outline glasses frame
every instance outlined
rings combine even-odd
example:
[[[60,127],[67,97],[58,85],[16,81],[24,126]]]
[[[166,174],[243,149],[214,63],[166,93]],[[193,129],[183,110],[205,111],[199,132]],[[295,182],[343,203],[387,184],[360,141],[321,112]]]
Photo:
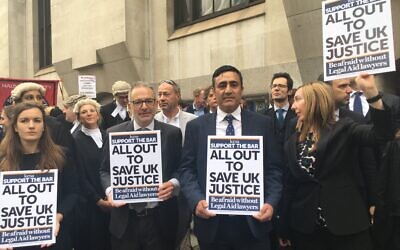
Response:
[[[155,104],[156,100],[155,98],[147,98],[149,99],[139,100],[135,100],[129,101],[133,106],[138,107],[142,107],[144,102],[148,106],[153,106]]]

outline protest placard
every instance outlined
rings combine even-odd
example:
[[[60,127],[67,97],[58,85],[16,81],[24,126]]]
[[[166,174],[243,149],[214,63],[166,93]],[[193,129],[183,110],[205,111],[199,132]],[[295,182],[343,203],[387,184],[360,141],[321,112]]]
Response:
[[[57,201],[57,170],[41,171],[37,170],[31,171],[18,171],[0,172],[0,248],[29,246],[55,243],[56,238],[54,234],[56,223]]]
[[[159,201],[157,194],[159,185],[162,184],[162,169],[161,146],[160,131],[135,131],[131,132],[115,132],[109,134],[110,158],[110,171],[112,192],[114,201],[122,201],[128,203]]]
[[[361,72],[366,72],[373,74],[387,72],[395,70],[395,62],[393,38],[391,11],[391,4],[390,0],[327,0],[322,2],[323,49],[324,75],[324,81],[357,76]]]
[[[81,75],[78,77],[79,95],[85,95],[89,98],[96,98],[96,76],[92,75]]]
[[[208,136],[207,169],[206,192],[206,200],[208,203],[208,210],[218,214],[252,215],[259,212],[264,201],[263,154],[263,138],[260,136],[228,136],[224,137],[212,136]]]

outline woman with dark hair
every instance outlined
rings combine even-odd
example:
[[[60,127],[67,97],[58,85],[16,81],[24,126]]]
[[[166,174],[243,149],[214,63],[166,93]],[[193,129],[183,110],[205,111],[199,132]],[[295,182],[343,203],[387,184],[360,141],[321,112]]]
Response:
[[[357,83],[363,91],[370,105],[373,125],[360,125],[347,118],[336,121],[335,116],[335,108],[330,87],[322,83],[318,82],[303,85],[297,90],[292,107],[298,118],[296,132],[286,141],[285,150],[288,160],[288,172],[284,188],[280,222],[284,229],[281,234],[280,242],[282,246],[292,243],[294,249],[305,250],[366,250],[373,249],[369,231],[370,224],[367,207],[357,186],[357,182],[354,178],[353,169],[358,161],[357,146],[362,145],[372,145],[377,142],[382,143],[392,137],[391,130],[386,124],[390,124],[390,114],[385,109],[372,75],[363,74],[356,78]]]
[[[78,195],[78,185],[74,166],[72,164],[70,154],[54,143],[50,137],[48,129],[44,120],[45,113],[42,107],[32,103],[23,103],[15,105],[14,114],[5,137],[0,145],[0,171],[37,170],[43,170],[58,169],[58,176],[57,208],[55,236],[57,236],[55,245],[49,246],[49,245],[25,247],[20,249],[38,249],[42,248],[51,249],[72,249],[71,244],[69,228],[69,217],[76,203]]]
[[[80,250],[106,250],[111,249],[110,240],[110,234],[108,230],[109,220],[109,212],[112,206],[107,200],[100,181],[99,170],[101,163],[103,142],[107,133],[99,128],[100,120],[100,105],[95,101],[91,99],[84,99],[77,102],[74,107],[74,112],[77,116],[77,120],[81,123],[81,130],[76,132],[73,136],[76,143],[78,164],[81,170],[80,179],[83,194],[85,202],[84,206],[80,206],[80,217],[78,232],[77,243],[75,249]]]

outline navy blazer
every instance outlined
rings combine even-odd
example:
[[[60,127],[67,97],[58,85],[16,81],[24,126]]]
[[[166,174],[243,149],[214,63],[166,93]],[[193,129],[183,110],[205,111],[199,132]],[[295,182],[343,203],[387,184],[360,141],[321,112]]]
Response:
[[[162,172],[163,182],[178,177],[177,170],[181,153],[182,137],[180,129],[171,125],[154,120],[154,130],[161,130]],[[160,227],[162,236],[165,240],[171,244],[175,245],[178,221],[178,210],[176,196],[165,201],[159,202],[158,206],[154,209],[157,226]],[[116,238],[121,238],[128,225],[129,217],[129,209],[127,205],[119,208],[113,208],[111,212],[110,231]],[[100,176],[103,187],[105,189],[111,185],[110,174],[110,164],[109,151],[108,134],[103,145],[103,158],[100,170]],[[117,125],[107,130],[107,133],[112,132],[134,131],[133,121],[128,121]]]
[[[188,202],[190,208],[194,211],[199,201],[206,199],[207,148],[207,141],[208,135],[216,135],[216,113],[204,115],[187,123],[186,131],[181,163],[180,174],[181,189]],[[263,136],[264,148],[264,202],[270,204],[275,208],[280,200],[282,185],[282,180],[281,156],[275,145],[274,132],[272,126],[272,120],[268,117],[246,110],[241,110],[242,135],[254,135]],[[213,242],[217,231],[220,215],[209,219],[203,219],[194,215],[194,227],[195,233],[199,240],[206,243]],[[261,239],[266,237],[270,227],[270,222],[262,223],[250,216],[246,216],[251,231],[256,238]]]

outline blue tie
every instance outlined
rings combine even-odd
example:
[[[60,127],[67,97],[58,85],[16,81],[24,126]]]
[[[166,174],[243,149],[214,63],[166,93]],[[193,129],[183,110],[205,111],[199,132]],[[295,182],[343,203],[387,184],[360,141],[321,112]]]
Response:
[[[228,125],[226,129],[226,135],[235,135],[235,132],[233,124],[234,117],[230,114],[228,114],[225,118],[225,119],[228,123]]]
[[[282,128],[284,123],[284,117],[283,115],[285,111],[284,109],[277,109],[276,111],[278,115],[277,118],[277,120],[279,128]]]
[[[363,111],[362,106],[361,97],[360,97],[363,93],[358,91],[354,93],[354,98],[353,111],[359,113],[363,115]]]

